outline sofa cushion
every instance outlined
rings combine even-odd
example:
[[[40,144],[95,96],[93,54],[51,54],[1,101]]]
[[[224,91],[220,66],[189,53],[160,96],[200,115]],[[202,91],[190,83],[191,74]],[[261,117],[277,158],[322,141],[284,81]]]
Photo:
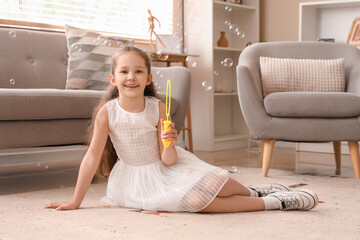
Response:
[[[0,120],[23,120],[54,119],[87,119],[92,118],[93,107],[94,108],[105,91],[87,90],[71,90],[49,89],[0,89]]]
[[[271,93],[278,92],[345,92],[345,73],[344,60],[343,58],[337,59],[294,59],[282,58],[260,57],[260,66],[263,94],[264,97]]]
[[[277,93],[272,93],[265,97],[264,102],[266,112],[270,115],[276,117],[310,117],[319,118],[323,117],[330,118],[352,117],[360,115],[360,96],[351,93],[343,92],[323,93],[325,92],[281,92]]]
[[[105,37],[98,33],[85,30],[66,25],[65,28],[65,34],[67,39],[68,53],[69,57],[68,62],[68,67],[66,87],[68,89],[82,89],[105,90],[109,83],[109,75],[111,72],[111,67],[110,62],[111,58],[116,52],[116,50],[127,44],[133,45],[133,40],[128,40],[116,37]]]

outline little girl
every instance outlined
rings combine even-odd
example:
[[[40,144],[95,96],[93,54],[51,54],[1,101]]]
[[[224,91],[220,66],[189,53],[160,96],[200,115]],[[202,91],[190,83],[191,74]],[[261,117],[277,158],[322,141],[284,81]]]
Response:
[[[126,46],[115,55],[112,62],[112,73],[109,78],[112,86],[102,100],[94,114],[92,126],[92,134],[89,147],[82,161],[73,198],[71,202],[53,202],[44,207],[60,210],[67,210],[79,208],[93,177],[96,172],[108,178],[107,192],[102,202],[115,206],[156,211],[221,212],[237,212],[278,209],[287,210],[309,210],[318,205],[318,196],[310,190],[291,190],[282,184],[270,184],[245,187],[228,176],[228,171],[204,162],[191,153],[175,145],[178,139],[178,135],[173,123],[169,124],[170,129],[165,131],[162,123],[166,116],[165,106],[156,96],[150,72],[150,59],[144,51],[136,47]],[[169,148],[164,148],[162,140],[171,141]]]

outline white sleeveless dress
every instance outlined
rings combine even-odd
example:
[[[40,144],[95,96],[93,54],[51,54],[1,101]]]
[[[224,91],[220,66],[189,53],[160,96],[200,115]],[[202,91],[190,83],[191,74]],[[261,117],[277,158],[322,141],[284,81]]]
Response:
[[[229,178],[228,171],[206,163],[198,158],[193,154],[181,148],[176,146],[178,158],[175,164],[169,167],[165,166],[162,162],[160,157],[157,132],[157,127],[159,120],[159,99],[152,97],[145,97],[145,108],[143,112],[137,113],[128,112],[122,108],[116,98],[105,103],[108,110],[109,128],[109,135],[118,156],[118,160],[110,174],[107,187],[106,196],[101,199],[102,202],[115,206],[119,206],[154,211],[182,211],[197,212],[204,208],[213,200]]]

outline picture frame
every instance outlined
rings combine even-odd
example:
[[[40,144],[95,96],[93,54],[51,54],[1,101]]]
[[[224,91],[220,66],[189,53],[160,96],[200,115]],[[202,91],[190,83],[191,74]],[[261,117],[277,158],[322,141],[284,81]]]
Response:
[[[182,54],[181,49],[182,48],[178,47],[180,41],[180,37],[179,36],[167,35],[162,35],[158,34],[156,41],[156,49],[159,50],[163,50],[169,53],[175,53]],[[163,47],[158,38],[162,41],[165,46],[166,47]]]
[[[353,21],[347,40],[347,44],[354,46],[358,48],[360,48],[360,16]]]

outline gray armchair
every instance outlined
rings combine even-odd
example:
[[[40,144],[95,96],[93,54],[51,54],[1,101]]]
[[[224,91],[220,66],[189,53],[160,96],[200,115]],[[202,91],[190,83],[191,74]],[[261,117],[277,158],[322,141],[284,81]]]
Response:
[[[237,70],[238,91],[240,104],[245,120],[252,135],[262,140],[261,156],[262,170],[262,175],[267,176],[274,147],[276,140],[298,142],[333,142],[337,169],[341,167],[341,150],[340,145],[341,141],[347,141],[349,148],[356,178],[360,178],[359,142],[360,138],[360,50],[348,45],[336,43],[312,42],[270,42],[254,44],[248,47],[241,53]],[[278,92],[269,94],[264,99],[263,95],[259,60],[260,56],[279,58],[306,59],[326,59],[345,58],[345,76],[346,86],[345,92]]]

